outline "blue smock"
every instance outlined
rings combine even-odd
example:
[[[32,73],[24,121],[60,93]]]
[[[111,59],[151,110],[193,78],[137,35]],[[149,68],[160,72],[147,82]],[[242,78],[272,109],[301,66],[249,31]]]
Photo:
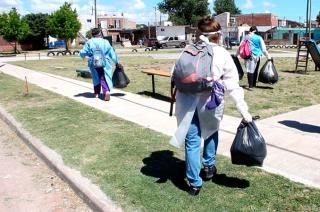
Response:
[[[80,52],[80,57],[83,58],[86,56],[90,57],[89,58],[88,62],[88,66],[90,69],[94,86],[100,84],[100,80],[97,72],[93,65],[93,51],[98,47],[102,50],[104,55],[105,55],[106,60],[106,64],[104,68],[105,79],[110,90],[111,91],[113,87],[112,80],[112,65],[111,61],[115,62],[113,63],[118,63],[118,58],[113,48],[108,41],[102,38],[92,38],[86,42],[83,48]]]

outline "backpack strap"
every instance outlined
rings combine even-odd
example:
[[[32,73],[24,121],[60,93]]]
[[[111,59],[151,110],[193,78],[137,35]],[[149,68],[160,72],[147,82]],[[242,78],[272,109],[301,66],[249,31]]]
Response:
[[[175,86],[175,84],[173,80],[171,80],[171,90],[170,88],[171,92],[171,96],[170,105],[170,109],[169,116],[172,116],[173,112],[173,106],[176,101],[176,97],[177,89]]]

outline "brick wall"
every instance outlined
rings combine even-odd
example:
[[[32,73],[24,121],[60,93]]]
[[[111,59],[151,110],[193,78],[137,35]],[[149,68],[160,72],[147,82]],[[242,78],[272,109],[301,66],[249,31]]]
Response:
[[[0,51],[13,51],[14,49],[14,42],[10,43],[2,38],[1,36],[0,38]],[[32,44],[19,44],[18,42],[17,47],[17,49],[20,50],[31,50],[32,48]]]
[[[290,39],[282,39],[280,40],[272,40],[268,41],[268,45],[291,45],[292,44]]]
[[[128,19],[123,17],[119,17],[115,16],[116,17],[100,17],[98,18],[98,22],[101,23],[102,28],[117,29],[136,29],[136,22],[128,20]]]
[[[257,26],[278,26],[278,17],[270,13],[265,13],[253,14],[255,13],[251,14],[239,15],[237,18],[237,22],[239,26],[245,24],[246,24],[250,26],[254,25]]]

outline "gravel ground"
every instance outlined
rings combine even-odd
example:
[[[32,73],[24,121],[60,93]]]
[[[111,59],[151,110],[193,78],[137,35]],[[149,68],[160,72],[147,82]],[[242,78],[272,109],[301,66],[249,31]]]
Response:
[[[91,211],[85,203],[74,193],[72,189],[41,161],[16,135],[4,122],[0,120],[0,211],[13,212],[18,212],[22,211],[27,212],[36,212],[41,211],[60,212],[65,211],[76,212]]]

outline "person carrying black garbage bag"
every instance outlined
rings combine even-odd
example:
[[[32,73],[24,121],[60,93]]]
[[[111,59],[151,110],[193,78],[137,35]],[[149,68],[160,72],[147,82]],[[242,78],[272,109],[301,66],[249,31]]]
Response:
[[[90,69],[94,89],[94,93],[95,97],[99,97],[102,88],[105,102],[110,100],[111,92],[113,88],[112,79],[112,65],[111,60],[118,66],[119,64],[118,57],[113,48],[110,44],[108,40],[103,39],[101,36],[101,29],[97,28],[93,28],[91,31],[92,35],[92,38],[86,42],[82,50],[80,50],[80,57],[82,58],[89,57],[88,62],[88,66]]]
[[[201,34],[199,45],[207,45],[208,49],[212,50],[212,58],[208,66],[211,77],[207,77],[206,80],[214,84],[218,84],[217,88],[220,92],[222,101],[217,105],[212,102],[212,90],[207,90],[198,92],[185,92],[178,89],[176,95],[175,114],[177,119],[178,127],[173,137],[171,138],[170,143],[178,148],[185,145],[186,176],[189,183],[189,194],[194,196],[199,194],[203,184],[203,180],[200,176],[201,167],[203,164],[204,177],[206,181],[213,178],[217,171],[216,166],[216,154],[218,143],[218,135],[219,125],[223,115],[224,107],[224,93],[228,94],[235,104],[237,109],[246,122],[252,122],[252,117],[248,111],[248,107],[244,99],[244,91],[239,85],[239,78],[237,69],[230,54],[226,49],[219,45],[221,38],[221,27],[219,23],[212,18],[208,17],[199,21],[198,28]],[[181,58],[179,58],[173,70],[173,79],[175,78],[181,64]],[[204,140],[203,153],[201,162],[201,141]]]
[[[265,43],[261,36],[257,35],[258,30],[256,26],[252,26],[249,30],[249,34],[245,36],[243,36],[243,38],[240,44],[237,52],[236,55],[237,57],[240,53],[240,48],[242,44],[245,40],[247,38],[249,39],[251,50],[251,56],[249,59],[245,59],[245,62],[247,73],[248,82],[249,88],[248,90],[252,91],[252,89],[257,86],[256,85],[258,74],[260,62],[260,58],[263,54],[269,59],[271,59],[271,55],[267,51]]]

